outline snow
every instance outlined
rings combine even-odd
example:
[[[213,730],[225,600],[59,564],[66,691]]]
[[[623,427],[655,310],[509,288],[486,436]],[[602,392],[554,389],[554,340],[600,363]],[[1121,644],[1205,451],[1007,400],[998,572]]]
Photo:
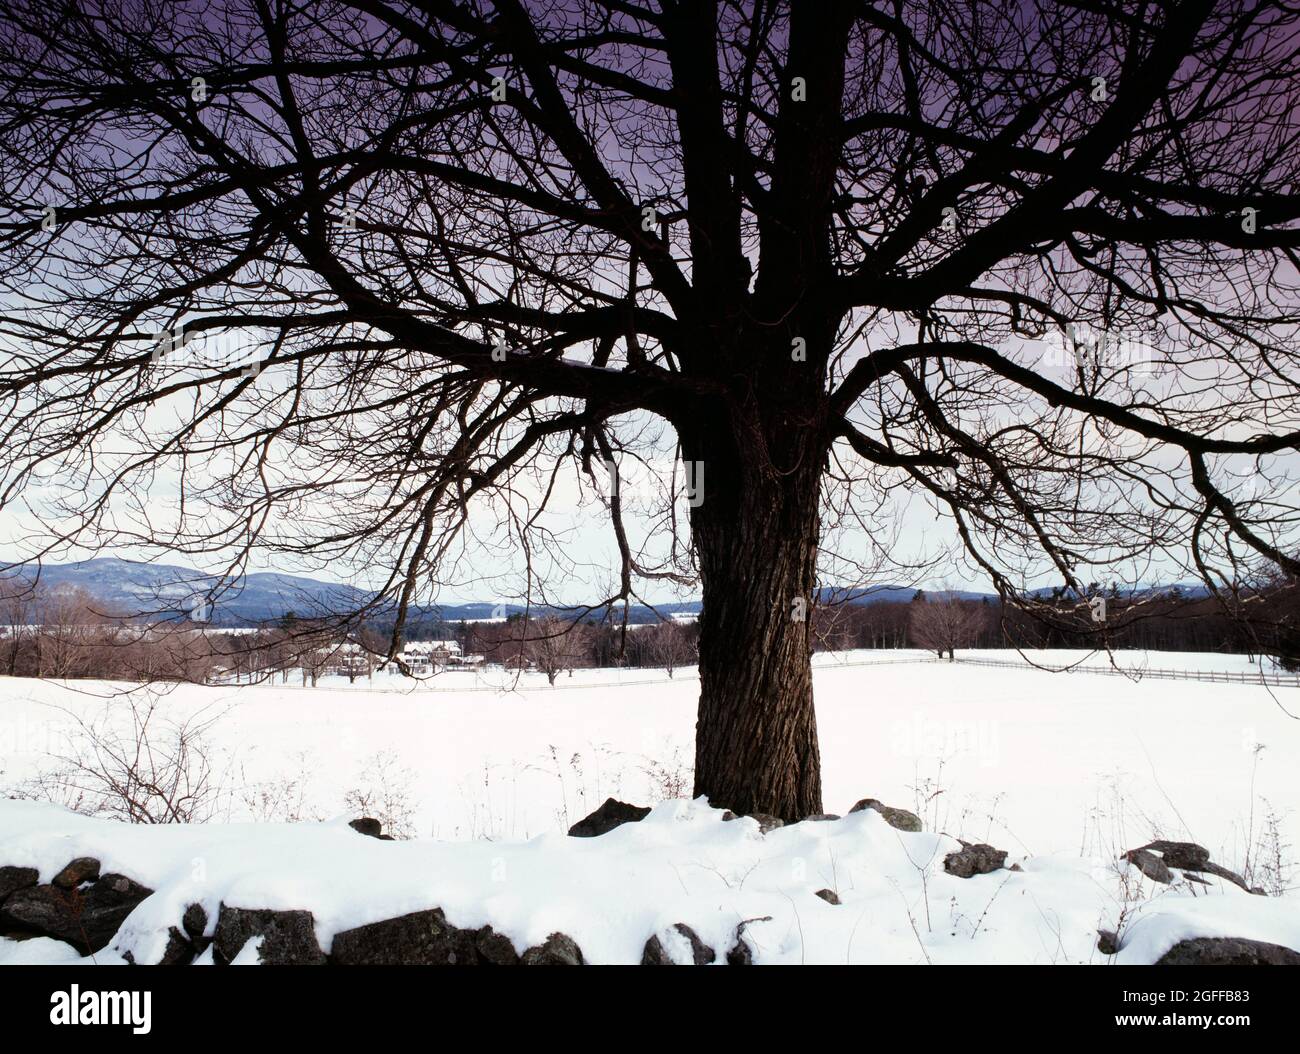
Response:
[[[873,660],[871,665],[847,665],[853,656],[819,656],[815,682],[826,810],[840,813],[865,796],[918,811],[932,828],[1030,853],[1091,852],[1102,832],[1135,845],[1156,833],[1200,841],[1226,866],[1242,865],[1251,808],[1264,798],[1283,814],[1293,804],[1300,725],[1285,712],[1300,713],[1300,692],[1291,689],[970,666]],[[174,687],[159,700],[164,716],[221,715],[209,734],[230,784],[272,789],[279,780],[298,779],[306,818],[324,819],[344,812],[348,790],[374,790],[376,759],[386,760],[390,785],[406,779],[412,834],[443,839],[519,839],[566,829],[610,795],[641,804],[691,793],[690,766],[698,686],[687,669],[668,680],[660,670],[580,670],[549,688],[543,674],[441,673],[425,686],[386,691],[336,686]],[[0,682],[0,785],[11,786],[36,773],[61,746],[71,715],[126,717],[120,686],[13,679]],[[220,819],[267,819],[235,794]],[[1165,656],[1158,661],[1203,668],[1224,656]],[[1291,844],[1300,842],[1293,816],[1281,816]]]
[[[1231,884],[1158,886],[1116,858],[1156,836],[1198,841],[1224,866],[1239,871],[1272,803],[1282,846],[1297,843],[1293,812],[1300,692],[1290,689],[919,662],[920,654],[870,652],[817,656],[815,682],[826,810],[839,813],[864,796],[918,812],[928,834],[899,833],[870,811],[760,834],[752,820],[723,823],[719,812],[687,799],[697,685],[693,670],[583,670],[549,688],[542,674],[446,673],[419,687],[178,686],[159,698],[159,713],[172,718],[224,712],[208,734],[231,789],[217,823],[131,827],[28,801],[0,801],[0,864],[39,867],[44,881],[76,855],[90,855],[157,890],[126,922],[113,953],[148,961],[188,903],[253,907],[311,909],[323,948],[342,929],[437,905],[459,926],[491,924],[523,950],[557,929],[574,937],[590,962],[634,962],[656,931],[670,954],[685,953],[670,926],[685,921],[722,956],[742,919],[772,918],[746,927],[760,962],[1100,962],[1095,930],[1123,924],[1122,962],[1151,962],[1183,936],[1232,935],[1300,947],[1300,917],[1293,892],[1281,898],[1250,896]],[[47,765],[73,715],[123,719],[125,686],[0,679],[0,784],[13,786]],[[414,840],[379,843],[346,827],[348,790],[376,791],[376,768],[405,793]],[[563,831],[609,796],[656,806],[649,818],[596,839],[567,839]],[[965,880],[943,873],[942,857],[958,847],[954,836],[998,845],[1024,868]],[[245,789],[299,778],[304,823],[253,823]],[[1227,655],[1133,654],[1124,665],[1227,671],[1247,668]],[[58,961],[62,948],[0,942],[0,962]],[[838,908],[813,895],[822,887],[838,891]]]
[[[126,959],[110,950],[105,949],[87,960],[71,945],[51,938],[37,937],[22,941],[0,939],[0,966],[22,965],[29,966],[60,965],[84,965],[88,961],[95,965],[126,965]]]
[[[1095,947],[1098,926],[1115,927],[1127,907],[1119,963],[1151,963],[1179,940],[1192,935],[1240,935],[1300,948],[1300,916],[1291,900],[1253,896],[1217,879],[1208,889],[1182,881],[1157,893],[1132,870],[1126,876],[1142,892],[1125,900],[1120,877],[1128,865],[1055,857],[1020,858],[1022,869],[959,880],[942,871],[943,856],[960,845],[944,834],[898,832],[870,809],[833,821],[806,822],[762,834],[753,820],[726,821],[703,800],[659,803],[645,819],[589,840],[550,834],[515,843],[382,842],[361,837],[344,824],[131,826],[77,816],[45,803],[0,802],[0,859],[38,868],[46,881],[73,855],[93,855],[158,890],[125,921],[105,959],[156,960],[187,903],[203,903],[213,929],[218,905],[312,910],[321,947],[328,952],[336,932],[436,905],[461,928],[490,924],[522,951],[558,930],[572,936],[592,963],[636,963],[649,936],[657,933],[671,954],[686,954],[670,927],[683,921],[723,958],[743,920],[746,932],[758,963],[1085,963],[1105,960]],[[0,946],[0,958],[8,962],[63,961],[47,942]],[[821,888],[836,889],[843,903],[835,907],[814,895]],[[256,962],[256,950],[246,948],[239,962]]]

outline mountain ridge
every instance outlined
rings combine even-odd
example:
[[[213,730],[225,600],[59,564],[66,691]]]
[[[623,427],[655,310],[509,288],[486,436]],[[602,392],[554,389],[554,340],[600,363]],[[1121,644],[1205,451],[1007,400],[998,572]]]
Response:
[[[373,592],[349,585],[275,571],[251,572],[225,583],[217,576],[174,564],[102,556],[78,561],[42,564],[36,571],[42,584],[80,587],[106,606],[126,617],[185,618],[193,598],[206,599],[211,606],[211,622],[216,626],[247,627],[275,622],[291,612],[300,617],[315,617],[356,607],[375,597]],[[534,614],[569,614],[582,609],[576,605],[567,607],[470,601],[462,603],[417,605],[412,612],[415,621],[477,621],[505,618],[528,610]],[[833,595],[854,606],[912,599],[918,587],[883,584],[878,586],[823,588],[822,596]],[[702,605],[698,598],[652,605],[636,604],[629,606],[629,622],[657,622],[660,616],[698,615]],[[972,590],[925,590],[927,596],[949,596],[966,600],[997,600],[996,595]],[[382,607],[377,621],[383,622]]]

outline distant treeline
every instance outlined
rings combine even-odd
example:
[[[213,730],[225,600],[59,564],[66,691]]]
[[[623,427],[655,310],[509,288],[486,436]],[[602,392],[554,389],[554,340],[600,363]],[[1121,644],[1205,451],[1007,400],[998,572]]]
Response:
[[[1125,598],[1116,590],[1097,590],[1080,598],[1067,598],[1063,591],[1022,604],[991,598],[976,600],[929,598],[920,590],[910,602],[879,602],[867,605],[844,605],[819,609],[814,620],[818,649],[924,648],[939,651],[951,648],[1108,648],[1185,652],[1216,652],[1275,657],[1285,669],[1300,669],[1300,593],[1293,583],[1282,583],[1233,602],[1212,596],[1189,596],[1182,588]]]
[[[1189,596],[1177,589],[1125,599],[1115,590],[1068,598],[1062,591],[1019,604],[994,599],[966,600],[917,592],[911,600],[816,606],[809,612],[814,650],[891,649],[920,648],[951,655],[956,649],[1039,648],[1103,648],[1234,653],[1274,657],[1288,671],[1300,668],[1300,596],[1293,582],[1282,581],[1230,604],[1212,596]],[[0,675],[138,681],[247,681],[298,676],[311,685],[327,673],[341,673],[353,680],[371,675],[389,651],[389,636],[372,628],[344,628],[287,614],[274,626],[236,632],[176,622],[147,626],[115,616],[80,588],[6,590],[0,581]],[[694,622],[674,621],[625,628],[616,621],[592,617],[576,623],[553,616],[532,619],[516,614],[501,622],[424,624],[419,638],[459,642],[461,654],[511,668],[541,671],[553,684],[561,674],[580,668],[622,666],[673,671],[696,661],[699,630]]]

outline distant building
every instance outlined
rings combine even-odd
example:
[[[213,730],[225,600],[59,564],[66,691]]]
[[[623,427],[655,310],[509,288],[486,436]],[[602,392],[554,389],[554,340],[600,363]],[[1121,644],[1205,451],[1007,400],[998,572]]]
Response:
[[[396,656],[396,660],[377,667],[380,672],[397,673],[400,669],[399,663],[405,666],[410,674],[416,676],[428,676],[440,669],[481,665],[484,661],[483,655],[464,655],[461,643],[454,640],[436,640],[432,641],[412,641],[405,644],[403,651]]]

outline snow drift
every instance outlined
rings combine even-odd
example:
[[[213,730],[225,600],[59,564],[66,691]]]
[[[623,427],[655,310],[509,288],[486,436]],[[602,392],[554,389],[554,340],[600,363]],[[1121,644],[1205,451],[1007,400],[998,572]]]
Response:
[[[871,807],[837,819],[811,820],[763,832],[754,818],[731,819],[702,800],[656,805],[644,818],[589,839],[548,833],[524,842],[383,841],[357,833],[347,822],[279,824],[129,825],[81,816],[49,804],[0,801],[0,867],[48,884],[75,859],[91,857],[121,890],[135,882],[142,895],[93,962],[158,964],[181,933],[207,946],[223,925],[244,942],[221,962],[283,961],[285,947],[307,946],[310,962],[336,954],[340,936],[357,947],[359,928],[404,916],[444,920],[452,933],[487,937],[504,960],[563,961],[576,950],[586,964],[636,964],[653,952],[654,961],[777,964],[906,963],[1153,963],[1182,940],[1198,937],[1234,937],[1300,949],[1300,916],[1292,899],[1256,896],[1212,875],[1190,877],[1174,868],[1170,884],[1157,883],[1126,860],[1012,856],[992,872],[962,879],[945,871],[944,859],[964,846],[945,834],[899,830]],[[77,961],[72,945],[37,939],[0,942],[0,964]],[[1115,932],[1118,952],[1107,955],[1098,949],[1098,930]],[[74,872],[62,878],[89,897],[95,885]],[[196,962],[213,962],[210,945]]]

